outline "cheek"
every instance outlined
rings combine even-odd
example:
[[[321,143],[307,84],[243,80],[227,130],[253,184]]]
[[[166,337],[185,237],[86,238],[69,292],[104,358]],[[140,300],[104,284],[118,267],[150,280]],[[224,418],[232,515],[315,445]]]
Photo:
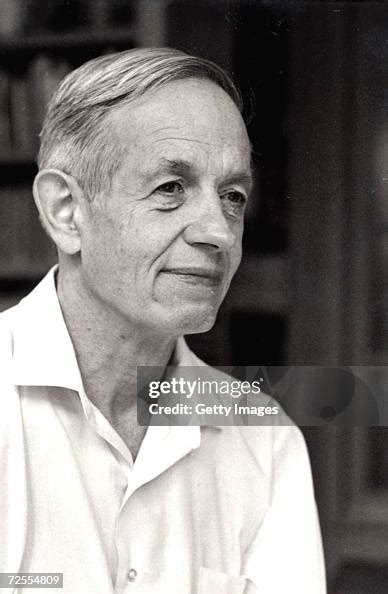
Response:
[[[171,221],[160,217],[151,216],[155,213],[142,213],[142,216],[135,217],[129,225],[120,225],[111,238],[113,245],[112,253],[108,256],[111,263],[122,277],[132,280],[137,286],[147,290],[147,286],[152,285],[155,273],[162,265],[171,244],[178,233],[174,233],[171,226]]]
[[[241,227],[236,233],[236,239],[235,243],[232,248],[230,257],[231,265],[233,269],[233,274],[235,273],[240,264],[242,256],[242,239],[243,231]]]
[[[86,230],[82,239],[81,252],[82,267],[89,278],[90,282],[98,282],[102,285],[101,289],[106,289],[110,286],[117,285],[116,278],[122,275],[128,260],[123,239],[125,236],[124,225],[120,223],[114,224],[110,219],[101,217],[97,220],[95,219],[92,226]]]

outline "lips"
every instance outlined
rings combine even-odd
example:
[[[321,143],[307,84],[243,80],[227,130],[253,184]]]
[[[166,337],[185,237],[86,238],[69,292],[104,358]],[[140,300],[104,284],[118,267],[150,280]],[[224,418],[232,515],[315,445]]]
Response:
[[[207,267],[190,266],[188,267],[178,267],[170,268],[162,270],[163,273],[168,274],[174,275],[178,277],[182,280],[189,282],[205,282],[211,284],[218,284],[222,281],[223,277],[223,272],[219,269]]]

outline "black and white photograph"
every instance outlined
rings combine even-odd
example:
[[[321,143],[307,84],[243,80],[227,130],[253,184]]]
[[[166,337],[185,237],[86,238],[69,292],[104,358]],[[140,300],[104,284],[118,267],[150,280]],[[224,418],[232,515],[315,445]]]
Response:
[[[59,592],[77,594],[388,594],[388,5],[387,1],[185,0],[0,0],[0,593]]]

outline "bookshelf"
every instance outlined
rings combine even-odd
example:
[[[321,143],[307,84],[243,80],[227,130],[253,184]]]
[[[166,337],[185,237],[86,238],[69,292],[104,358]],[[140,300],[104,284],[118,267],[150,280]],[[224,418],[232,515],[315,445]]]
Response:
[[[47,103],[60,80],[71,70],[89,59],[107,53],[145,45],[163,45],[163,0],[147,2],[140,0],[129,2],[125,0],[73,0],[69,3],[58,0],[49,3],[39,0],[3,0],[0,10],[0,312],[15,303],[34,286],[56,260],[55,249],[41,227],[33,201],[31,187],[37,168],[35,162],[38,146],[38,139]]]
[[[381,382],[386,386],[388,357],[388,310],[387,305],[388,215],[387,50],[388,6],[386,2],[306,2],[286,3],[245,0],[240,2],[176,2],[171,3],[168,21],[171,37],[179,48],[204,54],[233,69],[248,101],[252,94],[256,99],[250,132],[261,166],[254,199],[260,204],[256,211],[249,214],[244,260],[217,324],[208,336],[192,336],[191,343],[199,354],[213,363],[320,365],[337,368],[348,365],[379,366],[371,375],[381,374]],[[386,426],[344,431],[328,421],[325,426],[302,428],[309,448],[324,539],[330,594],[387,591],[388,511],[388,432]],[[198,37],[190,24],[201,19],[203,5],[207,20]]]

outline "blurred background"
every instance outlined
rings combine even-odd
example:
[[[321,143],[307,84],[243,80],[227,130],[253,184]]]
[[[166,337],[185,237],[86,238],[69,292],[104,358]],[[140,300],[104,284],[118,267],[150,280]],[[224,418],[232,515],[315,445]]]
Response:
[[[388,105],[388,2],[279,2],[254,0],[0,0],[0,310],[14,304],[36,284],[55,260],[55,251],[41,229],[31,195],[39,132],[46,104],[55,86],[68,71],[90,58],[109,52],[138,46],[169,45],[211,59],[228,69],[242,88],[249,131],[255,150],[256,187],[247,213],[244,260],[212,332],[188,338],[193,349],[209,363],[223,365],[321,365],[336,369],[359,364],[377,372],[381,385],[387,385],[384,367],[388,362],[388,131],[386,114]],[[383,428],[344,430],[334,426],[333,415],[321,415],[321,427],[302,427],[309,447],[324,539],[330,594],[388,593],[388,432]]]

